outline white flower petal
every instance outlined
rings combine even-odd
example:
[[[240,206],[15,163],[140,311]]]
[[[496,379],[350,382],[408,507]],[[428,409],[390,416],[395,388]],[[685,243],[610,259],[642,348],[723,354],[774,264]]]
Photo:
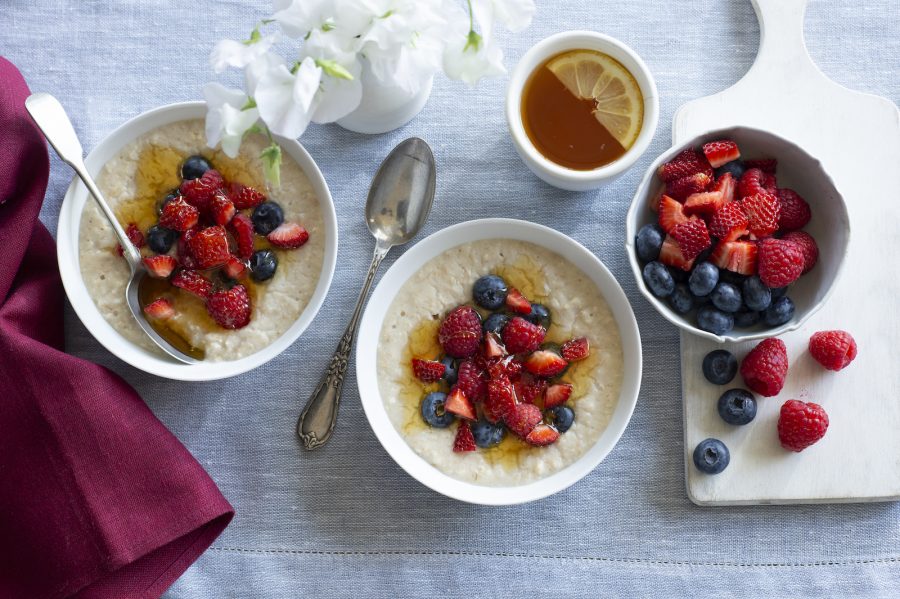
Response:
[[[304,132],[310,121],[312,103],[318,88],[322,73],[321,69],[315,65],[311,58],[305,58],[294,75],[284,65],[280,65],[266,72],[258,82],[255,96],[260,116],[272,133],[290,138],[297,138]]]
[[[318,124],[333,122],[342,118],[356,109],[360,104],[362,96],[361,67],[357,61],[351,65],[348,69],[353,76],[351,80],[327,76],[323,76],[319,95],[315,101],[315,106],[311,120]]]
[[[447,47],[444,57],[444,70],[448,77],[461,80],[473,87],[481,78],[499,76],[505,73],[502,50],[496,45],[487,43],[483,38],[477,46],[469,44],[467,38],[463,37]]]
[[[279,66],[287,66],[284,60],[281,56],[267,52],[246,66],[244,71],[245,87],[250,96],[254,97],[259,80],[269,71]]]
[[[226,154],[232,157],[236,156],[245,133],[257,122],[260,113],[254,108],[241,110],[247,105],[249,98],[243,91],[226,88],[219,83],[209,83],[203,87],[203,94],[207,102],[207,112],[205,126],[207,144],[211,147],[216,147],[220,142]]]
[[[257,42],[249,44],[234,40],[224,39],[217,43],[210,55],[210,64],[216,73],[220,73],[229,67],[243,68],[267,52],[280,38],[278,32],[261,37]]]

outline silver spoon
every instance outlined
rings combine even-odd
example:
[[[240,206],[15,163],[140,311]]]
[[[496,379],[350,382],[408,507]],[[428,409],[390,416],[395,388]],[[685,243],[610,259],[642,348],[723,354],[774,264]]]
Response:
[[[330,437],[335,425],[343,383],[358,323],[366,297],[382,260],[393,246],[406,244],[418,233],[428,217],[435,193],[435,166],[432,151],[426,142],[418,138],[411,138],[399,143],[384,160],[372,181],[366,204],[366,217],[367,225],[376,242],[373,258],[351,319],[319,384],[300,415],[297,425],[297,433],[307,450],[313,450],[325,444]]]
[[[62,160],[71,166],[97,202],[110,224],[123,250],[123,256],[130,267],[131,275],[126,290],[126,303],[137,322],[146,334],[167,354],[184,363],[193,364],[201,361],[178,349],[161,336],[147,321],[140,305],[138,293],[141,281],[147,273],[140,253],[131,242],[84,165],[82,147],[75,131],[64,109],[58,100],[50,94],[42,93],[34,93],[25,100],[26,109]]]

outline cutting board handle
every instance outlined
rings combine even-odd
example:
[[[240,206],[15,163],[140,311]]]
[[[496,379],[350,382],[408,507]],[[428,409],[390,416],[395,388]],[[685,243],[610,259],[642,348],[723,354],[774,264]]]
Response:
[[[821,76],[820,72],[809,55],[804,40],[804,18],[808,0],[751,0],[759,21],[760,31],[760,42],[757,57],[749,74],[762,74],[754,71],[767,70],[770,80],[773,69],[780,75],[798,76],[798,70]]]

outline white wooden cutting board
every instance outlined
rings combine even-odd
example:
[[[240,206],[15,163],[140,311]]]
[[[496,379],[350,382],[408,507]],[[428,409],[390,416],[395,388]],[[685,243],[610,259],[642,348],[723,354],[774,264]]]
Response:
[[[746,427],[727,426],[717,415],[716,402],[724,387],[713,386],[702,377],[701,358],[717,344],[682,332],[681,345],[687,491],[692,501],[702,505],[854,502],[900,500],[900,245],[900,115],[891,100],[846,89],[825,77],[811,61],[802,37],[806,0],[752,0],[760,21],[761,40],[757,59],[745,77],[726,91],[684,104],[674,117],[673,136],[675,144],[711,129],[741,124],[766,129],[794,141],[823,163],[848,204],[851,226],[850,248],[841,278],[826,306],[798,330],[784,336],[790,363],[787,383],[779,397],[759,398],[757,419]],[[781,404],[792,398],[820,403],[830,415],[830,428],[821,442],[798,454],[781,449],[775,428]],[[835,373],[823,370],[807,353],[808,338],[814,331],[838,328],[852,332],[859,346],[859,357],[845,370]],[[702,475],[693,465],[691,454],[697,443],[708,437],[720,438],[731,450],[731,464],[717,476]],[[742,360],[753,342],[726,346]],[[731,386],[741,386],[740,374]]]

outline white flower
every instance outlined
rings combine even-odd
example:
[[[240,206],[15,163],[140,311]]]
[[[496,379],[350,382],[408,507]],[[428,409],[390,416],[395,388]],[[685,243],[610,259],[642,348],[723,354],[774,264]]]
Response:
[[[254,30],[250,40],[245,42],[228,39],[220,40],[213,49],[210,55],[210,64],[216,73],[220,73],[229,67],[243,68],[250,64],[266,53],[280,38],[280,34],[276,33],[260,36],[258,30]]]
[[[285,60],[279,55],[268,52],[258,57],[257,59],[247,65],[244,70],[245,86],[246,91],[251,97],[255,95],[257,86],[259,81],[265,74],[281,65],[286,65]]]
[[[448,77],[461,80],[473,87],[482,77],[496,77],[505,73],[502,50],[495,44],[489,43],[477,33],[471,32],[466,36],[461,36],[449,44],[444,55],[444,70]]]
[[[291,71],[283,63],[265,72],[256,85],[255,99],[258,107],[260,116],[272,133],[289,138],[297,138],[304,132],[311,119],[314,107],[313,103],[322,77],[322,70],[311,57],[306,57]]]
[[[473,5],[490,4],[492,15],[509,30],[513,32],[517,32],[522,30],[529,26],[535,11],[535,5],[533,0],[472,0]]]
[[[214,148],[220,143],[225,154],[233,158],[237,156],[241,143],[246,132],[252,128],[259,118],[259,111],[251,105],[248,95],[240,90],[229,89],[217,83],[209,83],[204,86],[203,91],[207,104],[206,124],[205,128],[208,146]]]

